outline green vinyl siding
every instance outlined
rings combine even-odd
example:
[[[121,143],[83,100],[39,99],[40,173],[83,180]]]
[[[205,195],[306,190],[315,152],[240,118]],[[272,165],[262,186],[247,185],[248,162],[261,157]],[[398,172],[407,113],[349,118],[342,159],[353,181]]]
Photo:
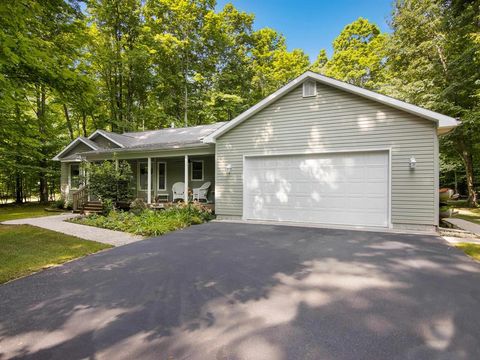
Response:
[[[404,225],[432,226],[437,224],[435,205],[436,199],[436,173],[437,169],[436,142],[436,123],[332,87],[317,83],[317,96],[303,98],[301,85],[218,138],[216,142],[217,169],[216,178],[216,214],[226,217],[241,217],[243,212],[243,157],[250,154],[263,155],[278,153],[315,153],[366,149],[391,148],[392,159],[391,168],[391,204],[393,225],[400,227]],[[416,157],[417,165],[415,171],[410,170],[408,163],[411,156]],[[226,164],[231,164],[231,173],[227,175],[225,169]]]

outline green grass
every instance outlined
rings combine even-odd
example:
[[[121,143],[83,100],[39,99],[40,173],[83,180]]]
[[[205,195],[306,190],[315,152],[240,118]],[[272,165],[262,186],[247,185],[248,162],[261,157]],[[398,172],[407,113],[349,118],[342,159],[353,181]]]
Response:
[[[100,243],[81,239],[56,232],[27,225],[0,225],[0,283],[2,283],[29,274],[38,270],[63,263],[67,261],[93,253],[112,246]]]
[[[462,250],[468,255],[475,259],[475,260],[480,261],[480,244],[468,243],[460,243],[456,245],[456,247]]]
[[[118,211],[112,211],[107,215],[90,215],[86,217],[70,219],[72,222],[114,230],[122,231],[145,236],[153,236],[162,235],[166,233],[193,225],[205,222],[213,218],[211,211],[201,205],[195,205],[193,204],[185,205],[181,203],[164,210],[143,210],[138,213]]]
[[[31,203],[28,203],[19,205],[14,204],[2,205],[0,207],[0,222],[3,221],[19,219],[24,218],[37,217],[54,215],[58,215],[60,212],[51,212],[43,210],[48,206],[47,204]]]

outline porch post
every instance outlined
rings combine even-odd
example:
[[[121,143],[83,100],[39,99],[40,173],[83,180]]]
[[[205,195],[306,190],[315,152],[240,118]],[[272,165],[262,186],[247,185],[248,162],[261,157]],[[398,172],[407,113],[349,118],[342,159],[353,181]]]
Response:
[[[151,204],[152,201],[151,196],[152,180],[151,167],[151,157],[148,157],[148,160],[147,165],[148,163],[147,170],[147,203],[150,204]]]
[[[188,155],[185,155],[184,162],[184,199],[185,203],[188,203]]]
[[[115,159],[115,168],[118,172],[119,164],[119,160],[117,159]]]

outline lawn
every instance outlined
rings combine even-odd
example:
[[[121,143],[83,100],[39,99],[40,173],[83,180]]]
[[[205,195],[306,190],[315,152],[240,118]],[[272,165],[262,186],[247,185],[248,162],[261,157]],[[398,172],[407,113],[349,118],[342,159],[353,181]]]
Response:
[[[0,222],[2,221],[33,217],[37,217],[54,215],[58,215],[60,212],[51,211],[45,211],[44,209],[49,206],[45,204],[33,203],[28,203],[19,205],[14,204],[2,205],[0,207]]]
[[[29,274],[38,270],[63,263],[67,261],[93,253],[111,247],[110,245],[80,239],[75,237],[52,231],[27,225],[0,225],[0,283],[2,283]]]
[[[456,247],[461,249],[462,250],[468,255],[477,260],[480,261],[480,244],[468,243],[460,243],[456,245]]]

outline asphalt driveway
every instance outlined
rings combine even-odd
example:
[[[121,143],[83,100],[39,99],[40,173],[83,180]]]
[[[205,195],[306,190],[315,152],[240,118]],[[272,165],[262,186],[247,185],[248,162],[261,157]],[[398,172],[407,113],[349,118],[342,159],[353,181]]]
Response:
[[[149,359],[164,360],[189,359],[222,360],[245,359],[279,360],[290,359],[480,359],[480,266],[455,249],[447,246],[439,238],[428,236],[226,223],[210,223],[196,226],[161,237],[138,242],[101,253],[0,286],[0,358],[49,359]]]

